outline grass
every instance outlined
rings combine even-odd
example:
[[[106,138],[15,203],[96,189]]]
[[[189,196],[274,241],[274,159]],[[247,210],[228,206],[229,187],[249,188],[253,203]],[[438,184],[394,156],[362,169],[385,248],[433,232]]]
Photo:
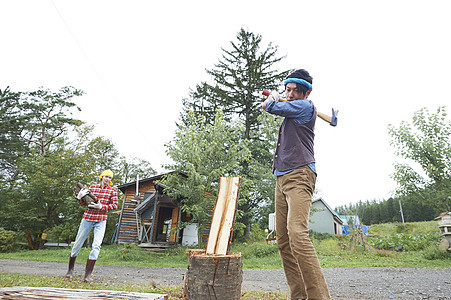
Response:
[[[314,235],[312,237],[322,268],[359,267],[431,268],[451,268],[451,253],[445,253],[438,251],[437,242],[442,238],[438,236],[437,221],[408,223],[404,226],[395,223],[374,225],[370,227],[371,235],[364,237],[366,251],[363,250],[363,243],[351,243],[350,236]],[[187,268],[188,262],[185,253],[186,247],[175,247],[162,251],[155,252],[142,249],[134,245],[108,245],[103,247],[97,264],[120,266],[160,267]],[[84,283],[80,280],[41,276],[6,274],[2,273],[0,277],[0,286],[41,286],[86,289],[107,289],[125,291],[168,294],[170,299],[181,299],[182,292],[181,287],[163,287],[143,285],[119,284],[112,282]],[[232,244],[231,253],[242,253],[243,269],[281,269],[282,265],[277,246],[269,245],[262,241],[257,242]],[[67,263],[70,252],[70,248],[53,248],[33,251],[22,250],[6,253],[0,253],[0,259],[14,259],[61,262]],[[241,299],[286,299],[286,294],[270,292],[256,292],[244,291]],[[376,241],[384,240],[384,245],[391,245],[397,237],[396,243],[405,243],[404,249],[419,249],[415,251],[397,251],[375,248]],[[78,257],[83,261],[87,259],[89,249],[82,249]],[[426,236],[430,239],[425,241]]]

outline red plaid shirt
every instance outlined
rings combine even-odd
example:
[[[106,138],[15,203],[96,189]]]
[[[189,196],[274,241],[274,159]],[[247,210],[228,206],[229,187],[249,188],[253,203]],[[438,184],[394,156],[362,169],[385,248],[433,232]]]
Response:
[[[84,213],[83,219],[90,221],[95,221],[95,222],[107,220],[107,214],[109,210],[113,210],[118,208],[118,203],[117,190],[109,186],[102,188],[100,184],[96,184],[90,186],[89,190],[95,195],[102,205],[102,209],[98,210],[99,209],[87,208]]]

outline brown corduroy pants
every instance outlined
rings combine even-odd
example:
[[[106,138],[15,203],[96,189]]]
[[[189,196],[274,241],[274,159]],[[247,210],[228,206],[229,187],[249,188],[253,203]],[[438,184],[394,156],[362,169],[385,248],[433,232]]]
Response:
[[[304,166],[284,175],[277,177],[275,193],[276,233],[277,243],[280,251],[285,273],[290,290],[291,299],[330,299],[329,291],[314,248],[308,232],[309,213],[316,181],[316,175],[308,166]]]

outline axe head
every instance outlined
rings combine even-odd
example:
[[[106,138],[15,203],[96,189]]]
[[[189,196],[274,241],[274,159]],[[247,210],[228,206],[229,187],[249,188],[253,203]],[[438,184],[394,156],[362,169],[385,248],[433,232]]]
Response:
[[[332,121],[331,119],[330,125],[335,127],[337,124],[338,119],[337,118],[338,110],[332,108]]]

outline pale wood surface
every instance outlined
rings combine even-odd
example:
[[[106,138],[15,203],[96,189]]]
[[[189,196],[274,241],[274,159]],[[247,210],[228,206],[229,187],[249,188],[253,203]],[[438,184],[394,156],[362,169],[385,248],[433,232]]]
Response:
[[[163,294],[139,293],[122,291],[100,290],[69,289],[46,287],[20,287],[10,287],[0,288],[0,299],[63,299],[106,299],[132,299],[163,300],[167,300],[168,296]]]
[[[209,254],[225,255],[227,252],[231,233],[235,219],[236,208],[238,200],[241,177],[221,177],[219,182],[218,193],[211,224],[210,232],[207,244],[206,253]]]

